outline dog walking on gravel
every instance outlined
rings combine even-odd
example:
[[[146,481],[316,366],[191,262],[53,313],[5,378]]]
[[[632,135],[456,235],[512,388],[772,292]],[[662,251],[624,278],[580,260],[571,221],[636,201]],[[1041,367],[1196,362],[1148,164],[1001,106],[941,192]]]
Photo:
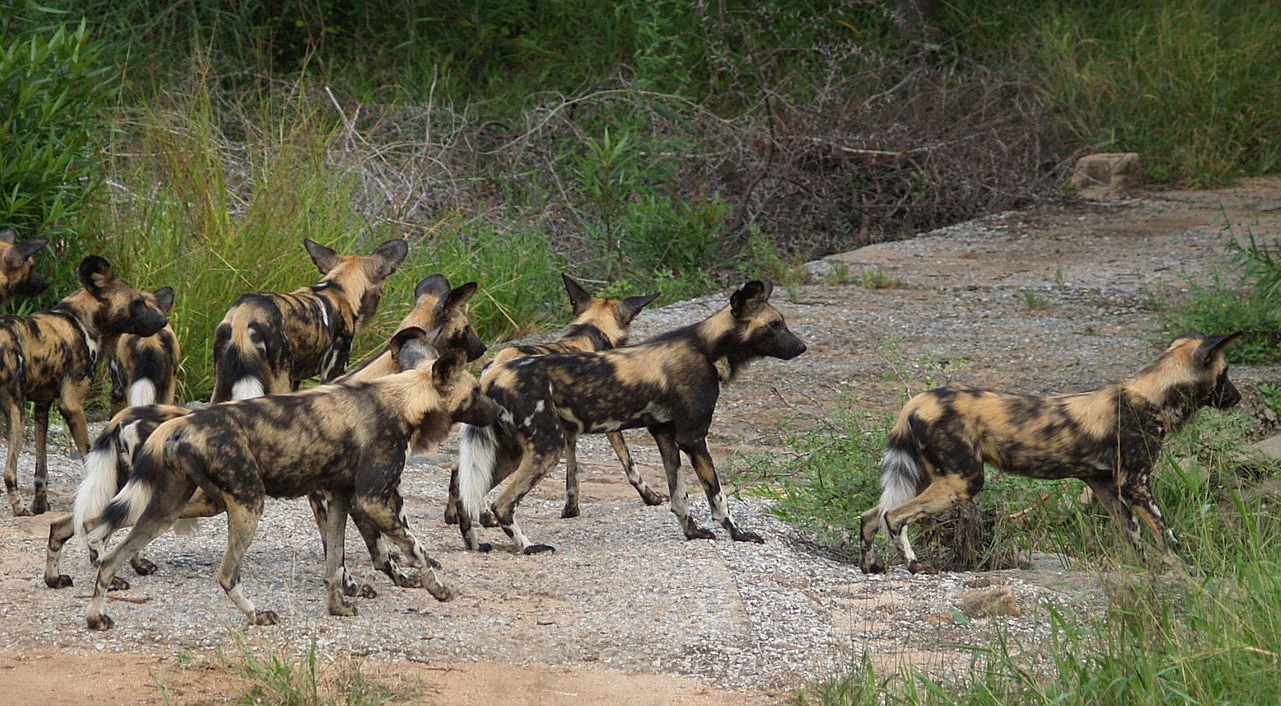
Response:
[[[561,453],[583,433],[607,433],[644,426],[656,441],[666,472],[671,508],[688,539],[715,537],[692,520],[679,473],[681,452],[688,456],[705,493],[714,517],[736,541],[763,542],[758,534],[739,528],[729,513],[706,441],[722,383],[732,380],[749,362],[764,357],[792,359],[806,351],[805,345],[787,326],[780,312],[768,303],[773,286],[767,281],[751,281],[731,295],[729,305],[703,321],[631,346],[606,351],[551,354],[519,358],[497,365],[488,377],[486,392],[504,411],[492,426],[464,426],[460,445],[459,492],[462,505],[458,526],[468,549],[488,550],[475,535],[484,494],[510,475],[511,479],[491,509],[502,530],[515,541],[515,551],[528,554],[553,549],[547,545],[530,543],[515,522],[514,511],[520,501],[558,461]]]
[[[1199,333],[1180,337],[1133,378],[1084,393],[1049,398],[962,387],[943,387],[917,395],[905,405],[891,431],[882,462],[880,503],[861,517],[862,554],[861,568],[866,574],[886,569],[873,552],[873,539],[883,527],[911,573],[933,572],[932,567],[916,558],[907,537],[907,528],[922,517],[937,514],[971,499],[983,487],[985,462],[1008,473],[1044,479],[1078,478],[1085,482],[1123,529],[1130,542],[1142,552],[1141,538],[1131,508],[1165,547],[1168,559],[1175,559],[1178,544],[1155,502],[1149,484],[1165,436],[1180,429],[1201,407],[1228,408],[1238,403],[1241,395],[1229,379],[1223,350],[1237,335],[1207,337]]]
[[[443,439],[455,421],[486,425],[495,420],[498,407],[480,392],[479,382],[467,369],[466,354],[457,352],[432,360],[425,348],[402,347],[404,372],[369,382],[317,386],[304,391],[209,406],[160,424],[140,450],[130,479],[87,532],[88,542],[98,542],[120,526],[134,524],[128,536],[102,558],[86,619],[89,629],[106,630],[114,624],[105,612],[106,597],[119,566],[176,521],[198,490],[205,496],[208,515],[225,510],[228,524],[228,548],[216,576],[220,585],[253,625],[276,624],[276,613],[260,609],[242,592],[239,567],[256,531],[266,497],[295,497],[312,492],[324,492],[328,500],[324,581],[331,615],[354,615],[357,609],[344,596],[341,574],[347,511],[360,513],[397,546],[413,567],[420,570],[424,587],[438,600],[449,600],[452,592],[437,579],[430,560],[409,528],[398,486],[409,448],[423,450]],[[386,564],[392,557],[378,557],[375,563]]]

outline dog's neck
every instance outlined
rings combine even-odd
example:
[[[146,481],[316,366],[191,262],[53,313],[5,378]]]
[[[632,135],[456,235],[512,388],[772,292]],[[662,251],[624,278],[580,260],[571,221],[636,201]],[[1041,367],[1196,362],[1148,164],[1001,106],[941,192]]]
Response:
[[[731,382],[751,362],[761,357],[742,345],[743,341],[730,308],[726,307],[694,326],[695,338],[700,351],[715,369],[719,380],[723,383]]]
[[[335,335],[344,331],[353,335],[358,331],[360,326],[358,302],[353,305],[350,294],[340,285],[330,280],[324,280],[308,289],[314,296],[318,310],[318,319],[323,329]]]
[[[610,350],[626,343],[625,335],[621,341],[612,340],[605,332],[594,324],[586,322],[576,322],[565,329],[557,342],[569,348],[584,351],[597,351]]]
[[[51,313],[64,315],[74,320],[80,328],[91,351],[96,355],[98,350],[102,349],[104,341],[104,334],[96,318],[102,309],[101,303],[85,290],[81,290],[62,300],[52,308]]]

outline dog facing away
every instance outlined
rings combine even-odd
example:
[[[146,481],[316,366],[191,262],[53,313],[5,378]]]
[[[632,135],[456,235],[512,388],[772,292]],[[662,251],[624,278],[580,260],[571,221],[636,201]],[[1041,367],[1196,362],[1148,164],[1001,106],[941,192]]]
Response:
[[[323,383],[331,381],[346,370],[353,338],[376,311],[383,292],[385,279],[395,271],[407,255],[407,244],[402,238],[384,242],[369,256],[341,255],[307,238],[303,243],[323,277],[319,283],[287,293],[267,292],[243,295],[234,303],[215,331],[213,349],[215,369],[215,387],[211,403],[295,391],[302,380],[317,375]]]
[[[47,548],[45,583],[51,588],[71,587],[74,582],[69,575],[60,573],[61,553],[66,542],[99,516],[113,496],[124,487],[132,473],[136,452],[160,423],[191,413],[191,409],[179,406],[154,405],[127,408],[113,417],[95,441],[85,459],[86,474],[76,494],[73,514],[52,522]],[[486,348],[472,330],[464,306],[478,288],[472,281],[454,289],[443,275],[431,275],[418,283],[414,307],[385,346],[339,378],[338,382],[364,382],[403,372],[401,348],[417,344],[427,347],[430,358],[457,351],[464,353],[469,361],[479,358]],[[400,570],[394,562],[380,568],[400,587],[416,586],[417,577]],[[357,513],[354,519],[373,556],[381,535]],[[373,587],[350,576],[343,568],[347,595],[377,596]],[[129,561],[139,575],[150,575],[158,567],[147,559],[135,556]],[[319,527],[327,526],[327,510],[322,499],[309,497]],[[199,517],[204,505],[199,496],[189,517]],[[89,547],[91,559],[96,563],[102,546]],[[116,590],[128,588],[128,582],[117,578],[114,585]]]
[[[110,397],[110,408],[113,416],[126,407],[157,404],[173,405],[175,401],[177,374],[181,351],[175,334],[171,326],[167,325],[154,335],[145,337],[128,334],[121,335],[116,342],[113,354],[108,362],[108,375],[111,382]],[[152,303],[169,318],[174,302],[174,290],[170,287],[163,287],[150,294]]]
[[[482,386],[487,385],[500,365],[520,357],[555,353],[608,350],[628,344],[630,323],[644,307],[655,300],[659,295],[638,296],[620,300],[594,297],[568,275],[561,275],[575,318],[556,340],[550,343],[512,346],[499,351],[481,376]],[[624,438],[620,432],[610,432],[607,438],[622,466],[627,479],[646,505],[659,505],[667,500],[666,496],[652,490],[636,470]],[[579,517],[579,488],[575,444],[566,443],[566,501],[561,516],[566,518]],[[456,467],[451,474],[450,488],[445,515],[446,524],[456,524],[458,512],[458,484]]]
[[[83,259],[77,271],[83,287],[47,311],[23,317],[0,317],[0,404],[8,423],[8,452],[5,471],[5,486],[15,516],[47,512],[47,434],[50,409],[56,401],[78,450],[83,457],[89,448],[84,406],[100,351],[106,341],[122,334],[153,335],[167,325],[166,315],[144,294],[117,276],[110,262],[93,254]],[[24,411],[27,401],[34,405],[36,467],[34,474],[34,497],[30,508],[23,507],[17,485],[17,466],[24,435]]]
[[[946,510],[970,499],[984,486],[984,463],[1008,473],[1044,479],[1077,478],[1085,481],[1140,552],[1143,544],[1131,508],[1164,546],[1169,560],[1176,558],[1177,541],[1153,499],[1149,481],[1166,435],[1178,430],[1202,407],[1228,408],[1238,403],[1241,395],[1229,379],[1223,350],[1237,335],[1211,337],[1193,333],[1174,340],[1162,354],[1133,377],[1086,393],[1041,397],[962,387],[944,387],[922,393],[908,401],[890,432],[882,463],[880,503],[861,516],[862,570],[867,573],[886,569],[873,552],[873,539],[883,526],[907,567],[912,573],[933,572],[933,568],[916,558],[905,532],[914,521]]]
[[[228,547],[216,576],[220,585],[253,625],[277,624],[277,614],[257,608],[240,585],[240,563],[255,534],[266,497],[292,498],[314,491],[326,492],[329,502],[324,581],[331,615],[354,615],[357,609],[343,595],[341,577],[346,519],[349,509],[362,513],[421,570],[427,590],[440,601],[449,600],[452,592],[438,580],[420,543],[409,530],[398,486],[408,448],[424,449],[444,438],[455,420],[487,425],[496,417],[497,406],[480,392],[479,381],[468,371],[465,353],[454,353],[431,361],[421,350],[403,363],[408,371],[369,382],[322,385],[298,393],[267,396],[205,407],[159,425],[139,452],[131,479],[87,532],[93,543],[126,524],[134,524],[128,537],[103,556],[86,620],[89,629],[108,630],[114,623],[104,611],[111,580],[121,564],[178,519],[198,489],[205,494],[209,514],[225,509],[228,523]]]
[[[547,545],[531,544],[514,521],[516,505],[558,461],[561,451],[585,433],[606,433],[644,426],[655,439],[666,473],[671,507],[687,539],[715,537],[691,519],[680,475],[680,452],[688,457],[707,497],[713,516],[735,541],[763,542],[758,534],[740,529],[730,516],[706,441],[722,382],[732,380],[749,362],[766,356],[787,360],[804,353],[806,345],[788,328],[780,312],[768,303],[773,285],[767,281],[751,281],[731,295],[729,305],[701,322],[665,333],[637,345],[599,352],[562,353],[519,358],[496,366],[484,391],[504,410],[493,426],[464,426],[460,445],[459,494],[462,505],[458,526],[468,549],[489,550],[477,540],[475,528],[485,493],[509,475],[513,476],[491,509],[501,528],[514,541],[516,551],[528,554],[553,549]]]
[[[12,228],[0,232],[0,304],[15,296],[37,296],[47,289],[48,283],[46,279],[34,270],[35,262],[33,255],[48,244],[48,239],[40,239],[20,242],[16,240],[16,233]]]

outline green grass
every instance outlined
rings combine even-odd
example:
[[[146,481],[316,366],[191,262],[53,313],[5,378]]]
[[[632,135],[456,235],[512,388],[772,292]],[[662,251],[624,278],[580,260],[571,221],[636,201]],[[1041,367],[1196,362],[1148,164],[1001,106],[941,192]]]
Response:
[[[369,678],[355,660],[338,660],[323,664],[314,643],[300,656],[281,649],[264,654],[249,647],[243,633],[232,633],[235,651],[228,653],[220,652],[223,663],[242,681],[243,686],[236,703],[248,705],[264,704],[298,706],[374,706],[392,701],[401,702],[412,696],[406,694],[398,694],[386,685]]]

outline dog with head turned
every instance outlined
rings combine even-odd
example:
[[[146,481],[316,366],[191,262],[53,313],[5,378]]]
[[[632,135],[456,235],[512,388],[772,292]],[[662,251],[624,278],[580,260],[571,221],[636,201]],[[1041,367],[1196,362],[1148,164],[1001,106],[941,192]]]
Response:
[[[12,228],[0,232],[0,304],[16,296],[30,297],[42,294],[48,288],[48,281],[35,270],[34,254],[43,248],[48,244],[48,239],[40,239],[25,241],[16,241],[16,233]]]
[[[787,360],[802,354],[807,347],[787,326],[781,314],[768,301],[774,287],[767,281],[750,281],[732,294],[728,305],[699,323],[671,331],[638,344],[599,352],[560,353],[518,358],[496,366],[484,390],[504,411],[492,426],[463,426],[459,463],[460,531],[469,550],[489,550],[489,545],[479,543],[475,530],[485,493],[507,477],[511,479],[490,510],[519,553],[529,554],[553,549],[548,545],[531,543],[514,521],[514,511],[519,502],[558,461],[562,451],[581,434],[614,432],[630,428],[647,428],[657,444],[668,482],[670,506],[687,539],[714,538],[713,532],[697,525],[690,515],[679,471],[681,452],[689,458],[715,518],[735,541],[764,542],[758,534],[740,528],[730,515],[706,440],[722,384],[734,379],[750,362],[767,356]]]
[[[60,301],[52,310],[21,317],[0,317],[0,407],[8,423],[8,453],[5,470],[5,484],[14,515],[41,514],[49,509],[47,495],[47,435],[50,411],[55,402],[82,457],[88,452],[89,444],[84,408],[100,353],[107,342],[122,334],[154,335],[168,323],[165,314],[148,294],[141,292],[117,276],[114,267],[104,258],[92,255],[83,259],[77,271],[83,288]],[[24,411],[28,402],[34,409],[36,459],[33,502],[29,508],[23,506],[17,486],[17,464],[24,437]]]
[[[158,404],[174,405],[181,350],[177,338],[171,326],[167,325],[154,335],[144,337],[131,334],[122,334],[113,347],[113,353],[108,362],[108,376],[111,383],[109,401],[113,417],[126,407]],[[169,318],[174,302],[174,290],[170,287],[163,287],[148,295],[157,307]]]
[[[658,294],[617,300],[593,296],[568,275],[562,274],[562,280],[571,303],[574,319],[556,340],[548,343],[511,346],[500,350],[481,374],[482,385],[486,385],[501,365],[520,357],[560,353],[609,350],[628,344],[631,323],[644,307],[657,299]],[[622,466],[627,479],[646,505],[661,505],[667,497],[652,490],[636,470],[625,440],[620,432],[610,432],[607,438]],[[578,504],[579,488],[575,444],[566,444],[566,500],[561,516],[565,518],[578,517],[580,513]],[[446,524],[458,524],[458,478],[456,467],[451,474],[450,489],[445,514]],[[482,513],[482,521],[493,520]]]
[[[918,394],[905,405],[891,430],[882,462],[880,502],[861,517],[862,557],[860,567],[866,573],[886,570],[872,548],[875,536],[882,527],[910,572],[933,573],[932,566],[918,559],[907,538],[907,528],[920,518],[942,512],[972,498],[984,485],[984,463],[1008,473],[1043,479],[1077,478],[1083,481],[1103,504],[1138,551],[1144,550],[1135,513],[1165,548],[1167,561],[1177,561],[1178,540],[1166,523],[1150,489],[1150,478],[1166,436],[1178,430],[1202,407],[1229,408],[1242,398],[1229,378],[1224,349],[1237,335],[1207,337],[1198,333],[1179,337],[1157,358],[1131,378],[1085,393],[1043,397],[963,387],[944,387]]]
[[[104,631],[114,624],[105,611],[106,595],[121,564],[179,519],[198,490],[204,495],[207,515],[225,511],[228,523],[228,547],[217,574],[218,582],[252,625],[277,624],[276,613],[259,609],[245,594],[240,582],[240,565],[256,531],[266,497],[289,498],[319,491],[327,496],[325,586],[331,615],[354,615],[357,609],[344,595],[341,573],[348,509],[360,512],[400,549],[411,565],[421,571],[426,589],[440,601],[450,600],[452,592],[439,581],[421,544],[410,531],[398,487],[409,449],[423,450],[443,439],[455,421],[486,425],[496,417],[498,407],[480,392],[479,382],[467,369],[466,355],[458,351],[436,359],[426,347],[404,346],[399,353],[405,372],[368,381],[322,385],[295,393],[271,395],[205,407],[162,423],[141,447],[128,483],[88,529],[88,540],[95,543],[120,527],[133,525],[127,537],[102,557],[86,620],[89,628]]]
[[[83,534],[85,526],[98,518],[113,496],[125,486],[133,471],[137,451],[158,426],[168,420],[191,413],[191,408],[167,405],[130,406],[113,417],[94,442],[85,459],[86,474],[76,494],[73,513],[51,524],[46,557],[45,584],[53,589],[73,586],[73,578],[60,570],[62,550],[72,535]],[[470,362],[485,353],[485,346],[473,331],[464,307],[478,288],[474,281],[453,288],[446,277],[438,274],[421,279],[415,290],[415,303],[387,344],[341,376],[336,382],[363,382],[403,372],[400,353],[405,345],[423,345],[435,354],[463,353]],[[399,586],[417,586],[418,578],[401,568],[394,559],[378,567]],[[383,554],[376,548],[383,538],[359,513],[352,515],[373,556]],[[343,568],[347,595],[376,596],[373,587],[350,576]],[[129,560],[138,575],[149,575],[158,569],[154,563],[136,555]],[[327,511],[322,498],[310,498],[319,527],[328,526]],[[199,492],[192,507],[181,516],[188,519],[203,516],[205,505]],[[95,563],[103,548],[100,543],[90,547],[90,557]],[[128,582],[117,577],[113,586],[117,591],[128,588]]]
[[[211,399],[213,403],[297,390],[302,380],[315,376],[328,383],[343,373],[348,365],[353,338],[376,312],[387,279],[408,255],[407,243],[402,239],[387,240],[368,256],[342,255],[307,238],[303,242],[311,258],[323,276],[319,283],[287,293],[263,292],[243,295],[234,303],[215,330],[213,349],[215,388]]]

